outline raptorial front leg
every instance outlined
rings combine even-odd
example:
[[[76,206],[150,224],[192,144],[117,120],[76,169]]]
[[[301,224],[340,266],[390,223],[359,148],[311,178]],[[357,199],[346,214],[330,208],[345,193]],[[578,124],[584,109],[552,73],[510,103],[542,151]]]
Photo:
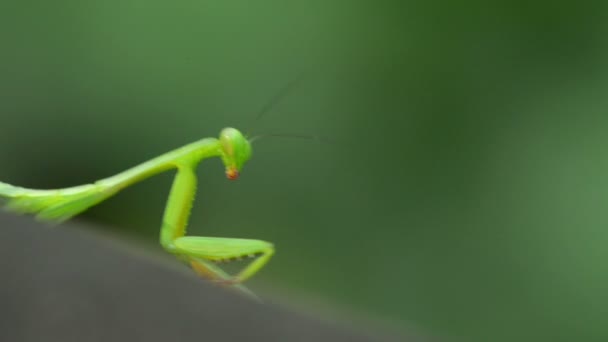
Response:
[[[266,264],[274,253],[273,244],[265,241],[246,239],[184,236],[196,190],[197,179],[194,170],[194,165],[185,164],[179,166],[169,196],[163,219],[160,241],[164,248],[178,257],[188,262],[195,272],[203,277],[219,283],[241,287],[239,284],[250,278]],[[235,275],[231,276],[220,268],[217,263],[239,260],[251,257],[251,262]]]
[[[160,240],[162,246],[167,250],[190,265],[197,274],[207,279],[215,281],[219,279],[227,279],[230,277],[220,269],[212,264],[194,258],[187,254],[177,250],[174,240],[184,237],[196,191],[197,181],[194,165],[185,164],[177,167],[177,171],[171,188],[165,209],[161,231]]]
[[[198,268],[197,272],[204,276],[209,277],[215,281],[226,284],[239,284],[250,278],[268,262],[274,253],[274,248],[272,244],[268,242],[259,240],[226,238],[208,237],[191,237],[187,236],[176,239],[173,243],[176,249],[176,253],[186,256],[193,260],[199,259],[205,262],[195,266]],[[225,273],[220,269],[221,273],[216,270],[220,268],[210,263],[221,263],[246,259],[249,258],[253,260],[234,276],[224,277]]]

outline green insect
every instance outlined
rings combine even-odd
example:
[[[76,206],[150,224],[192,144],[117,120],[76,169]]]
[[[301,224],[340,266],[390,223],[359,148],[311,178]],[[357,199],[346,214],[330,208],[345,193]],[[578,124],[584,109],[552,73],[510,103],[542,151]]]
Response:
[[[35,214],[37,218],[46,221],[61,222],[74,216],[112,196],[123,189],[147,178],[171,169],[177,169],[164,212],[160,236],[160,242],[163,248],[190,265],[195,272],[206,278],[224,285],[233,286],[247,293],[252,294],[241,283],[251,277],[265,265],[274,253],[273,244],[265,241],[247,239],[185,236],[188,221],[196,190],[197,180],[195,172],[197,166],[202,160],[213,157],[220,157],[224,165],[227,178],[231,180],[237,179],[244,165],[251,158],[251,142],[238,129],[226,128],[220,132],[219,138],[205,138],[159,156],[116,175],[87,185],[51,190],[41,190],[24,188],[0,182],[0,198],[6,199],[6,208],[11,211],[26,214]],[[229,275],[216,264],[251,257],[251,262],[234,275]]]

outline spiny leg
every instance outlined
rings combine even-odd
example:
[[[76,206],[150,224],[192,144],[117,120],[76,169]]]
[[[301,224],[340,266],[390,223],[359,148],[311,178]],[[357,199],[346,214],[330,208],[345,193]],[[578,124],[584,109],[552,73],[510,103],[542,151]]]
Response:
[[[191,237],[185,236],[186,228],[196,190],[197,181],[193,162],[183,162],[178,168],[169,196],[165,210],[161,232],[161,244],[168,251],[186,260],[199,275],[224,284],[239,284],[252,276],[266,264],[275,251],[271,243],[259,240],[205,237]],[[230,276],[211,262],[232,260],[251,256],[258,257],[234,276]]]
[[[216,278],[215,281],[228,284],[238,284],[243,282],[250,278],[266,264],[274,253],[274,248],[272,244],[268,242],[259,240],[227,238],[210,237],[186,237],[177,238],[174,243],[177,253],[188,257],[205,261],[203,273]],[[216,271],[217,266],[206,262],[224,262],[244,259],[245,258],[256,258],[235,275],[227,278],[220,273]]]

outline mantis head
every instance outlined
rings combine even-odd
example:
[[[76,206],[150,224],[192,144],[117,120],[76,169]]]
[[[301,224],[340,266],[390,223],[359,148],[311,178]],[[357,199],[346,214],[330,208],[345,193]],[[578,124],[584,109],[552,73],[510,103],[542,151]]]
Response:
[[[251,156],[251,144],[243,134],[239,130],[232,128],[225,128],[220,132],[219,141],[220,141],[222,154],[221,155],[222,160],[226,168],[226,175],[228,179],[233,180],[237,179],[242,168],[245,163]]]

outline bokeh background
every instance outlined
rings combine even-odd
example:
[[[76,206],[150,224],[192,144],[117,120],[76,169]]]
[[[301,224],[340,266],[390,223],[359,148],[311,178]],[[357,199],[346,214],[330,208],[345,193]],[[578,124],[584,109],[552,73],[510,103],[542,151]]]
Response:
[[[227,182],[219,160],[204,161],[200,169],[200,191],[193,212],[190,234],[258,238],[275,242],[278,254],[250,284],[256,291],[294,305],[333,312],[342,317],[365,317],[395,327],[415,327],[455,341],[604,341],[608,339],[608,267],[608,160],[606,132],[608,128],[608,4],[604,1],[553,2],[503,1],[259,1],[57,0],[0,3],[0,176],[3,181],[31,187],[54,188],[90,182],[113,174],[166,151],[202,137],[215,136],[225,126],[235,126],[253,135],[271,133],[306,134],[328,137],[331,144],[302,139],[265,138],[254,143],[254,154],[238,182]],[[119,235],[156,247],[160,219],[172,175],[167,174],[145,181],[86,213],[81,219],[98,222]],[[288,83],[304,74],[302,81],[261,120],[253,120],[260,108]]]

